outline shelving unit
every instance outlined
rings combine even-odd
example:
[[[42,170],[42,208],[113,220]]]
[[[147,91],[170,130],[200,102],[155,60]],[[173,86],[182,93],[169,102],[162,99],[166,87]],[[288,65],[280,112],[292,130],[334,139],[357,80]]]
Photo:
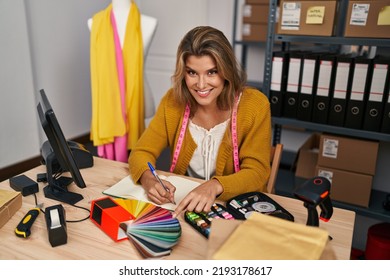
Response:
[[[345,24],[345,17],[338,17],[338,21],[334,37],[308,36],[304,36],[282,35],[276,34],[275,29],[277,6],[277,0],[270,0],[269,11],[269,16],[268,35],[266,47],[266,54],[264,68],[263,86],[262,90],[268,97],[271,84],[272,62],[272,54],[274,50],[275,43],[280,43],[281,47],[283,51],[288,50],[292,43],[301,43],[320,44],[339,47],[343,45],[358,45],[382,47],[390,47],[390,39],[363,38],[349,38],[343,37],[343,33]],[[369,139],[390,142],[390,135],[382,133],[359,130],[320,124],[280,117],[277,118],[273,117],[274,130],[274,143],[280,143],[281,125],[290,125],[315,131],[319,131]],[[348,0],[340,0],[339,14],[345,15],[348,8]]]
[[[346,45],[351,45],[390,48],[390,39],[363,38],[351,38],[343,37],[346,16],[338,17],[335,33],[336,35],[332,37],[292,35],[282,35],[276,34],[275,25],[278,0],[270,0],[268,19],[268,33],[265,48],[266,55],[264,65],[264,74],[261,89],[264,94],[270,96],[272,66],[272,54],[276,47],[283,51],[289,51],[292,44],[299,43],[329,46],[329,49],[336,50]],[[295,119],[280,117],[272,117],[273,127],[273,144],[280,143],[282,130],[283,126],[291,126],[314,132],[324,132],[347,136],[386,142],[390,142],[390,134],[353,129],[323,124],[302,121]],[[372,190],[369,209],[335,201],[334,205],[346,209],[352,210],[361,215],[385,221],[390,222],[390,212],[383,209],[382,203],[387,193],[380,191]],[[255,42],[245,42],[236,40],[236,34],[237,18],[235,15],[234,22],[234,45],[243,45],[241,60],[242,59],[245,68],[247,56],[246,58],[247,47],[257,43]],[[348,0],[339,0],[338,15],[346,15],[348,7]],[[290,190],[289,188],[279,190],[279,194],[291,196],[293,192],[292,185]],[[238,7],[238,0],[235,0],[235,6],[237,12]]]
[[[241,55],[240,60],[244,69],[248,68],[247,67],[247,62],[248,58],[247,54],[250,47],[264,47],[266,46],[266,42],[258,41],[251,41],[237,40],[237,31],[238,21],[242,19],[237,15],[237,11],[239,11],[239,4],[240,0],[235,0],[234,5],[233,26],[233,50],[235,50],[237,46],[241,46]],[[260,90],[262,90],[263,84],[262,82],[256,81],[248,81],[248,84]]]

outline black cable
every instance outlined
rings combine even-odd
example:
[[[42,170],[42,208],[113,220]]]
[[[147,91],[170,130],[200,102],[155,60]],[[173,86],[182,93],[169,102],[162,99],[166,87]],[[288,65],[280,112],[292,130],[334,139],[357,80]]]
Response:
[[[34,193],[35,204],[37,208],[38,206],[38,201],[36,193]],[[40,210],[44,215],[45,213],[43,209],[42,210],[40,206]]]
[[[88,216],[84,218],[77,220],[66,220],[66,222],[71,223],[81,222],[85,220],[89,219],[90,215],[90,209],[89,209],[85,207],[80,206],[73,204],[68,204],[70,205],[77,208],[85,210],[88,212]],[[38,205],[38,201],[36,193],[34,193],[35,205],[39,206]],[[41,207],[40,210],[44,215],[45,213],[45,212]]]
[[[85,220],[89,219],[90,215],[90,210],[87,208],[80,206],[75,205],[73,204],[69,204],[72,205],[74,207],[82,209],[87,211],[88,212],[88,216],[79,220],[73,220],[67,221],[69,220],[65,221],[71,223],[81,222]]]

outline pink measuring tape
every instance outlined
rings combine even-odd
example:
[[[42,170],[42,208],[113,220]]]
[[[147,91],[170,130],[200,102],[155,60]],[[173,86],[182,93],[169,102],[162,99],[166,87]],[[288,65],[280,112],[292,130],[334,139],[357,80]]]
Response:
[[[233,153],[234,167],[236,173],[240,170],[239,161],[238,147],[237,124],[237,118],[238,102],[238,98],[236,95],[232,113],[231,127],[232,133]],[[172,173],[177,163],[178,157],[179,156],[183,141],[186,130],[188,124],[190,113],[190,108],[187,103],[185,110],[182,125],[180,131],[179,137],[174,151],[172,163],[170,168],[170,172]]]

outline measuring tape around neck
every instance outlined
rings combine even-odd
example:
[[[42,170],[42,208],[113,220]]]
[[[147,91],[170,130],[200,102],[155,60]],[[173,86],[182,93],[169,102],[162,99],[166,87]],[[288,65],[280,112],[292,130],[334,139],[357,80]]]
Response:
[[[232,137],[233,151],[234,169],[236,173],[240,170],[239,161],[238,145],[237,126],[237,122],[238,100],[238,96],[236,96],[233,108],[232,115],[231,125]],[[172,163],[170,169],[171,174],[175,168],[180,152],[188,123],[190,114],[190,108],[187,103],[185,110],[182,125],[180,131],[179,137],[177,142],[173,156]]]
[[[187,104],[185,110],[182,125],[180,131],[179,137],[177,143],[174,154],[173,155],[172,163],[170,168],[170,172],[173,173],[173,171],[177,163],[178,158],[181,148],[184,137],[186,130],[187,125],[189,120],[190,113],[190,109],[189,104]]]
[[[238,98],[236,95],[233,108],[231,124],[232,140],[233,148],[233,152],[234,168],[235,172],[241,171],[240,170],[239,160],[238,145],[237,124],[237,120],[238,102]]]

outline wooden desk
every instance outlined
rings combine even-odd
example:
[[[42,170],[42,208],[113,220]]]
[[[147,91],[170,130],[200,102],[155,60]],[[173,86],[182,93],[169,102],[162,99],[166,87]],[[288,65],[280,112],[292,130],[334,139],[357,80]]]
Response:
[[[142,259],[142,257],[128,240],[115,242],[89,220],[77,223],[67,223],[67,229],[68,239],[67,244],[55,247],[50,246],[44,215],[40,214],[32,227],[32,234],[26,239],[17,237],[14,233],[14,229],[27,212],[35,206],[34,195],[23,197],[23,203],[21,208],[0,230],[0,259],[38,259],[42,260],[49,259],[59,260],[64,259],[86,259],[90,260],[121,259]],[[101,192],[116,183],[129,174],[127,164],[103,159],[95,158],[94,167],[80,170],[88,188],[80,189],[74,185],[69,186],[69,190],[81,193],[85,199],[76,204],[90,209],[91,201],[104,196]],[[355,213],[351,211],[335,208],[333,216],[328,223],[320,222],[320,227],[327,229],[333,239],[327,246],[323,255],[323,259],[350,259],[350,254],[355,217]],[[183,214],[179,218],[182,228],[182,235],[179,243],[174,247],[171,255],[166,258],[170,259],[177,259],[200,260],[205,259],[207,252],[207,240],[184,221]],[[306,211],[302,202],[298,200],[274,195],[269,195],[294,215],[296,222],[306,223]],[[81,209],[64,204],[67,220],[77,220],[86,217],[89,213]],[[39,183],[40,190],[37,194],[38,203],[44,203],[43,208],[61,203],[56,201],[45,198],[43,192],[44,183]],[[45,166],[40,166],[25,173],[28,177],[35,179],[37,174],[47,171]],[[10,189],[8,180],[0,182],[0,189]]]

